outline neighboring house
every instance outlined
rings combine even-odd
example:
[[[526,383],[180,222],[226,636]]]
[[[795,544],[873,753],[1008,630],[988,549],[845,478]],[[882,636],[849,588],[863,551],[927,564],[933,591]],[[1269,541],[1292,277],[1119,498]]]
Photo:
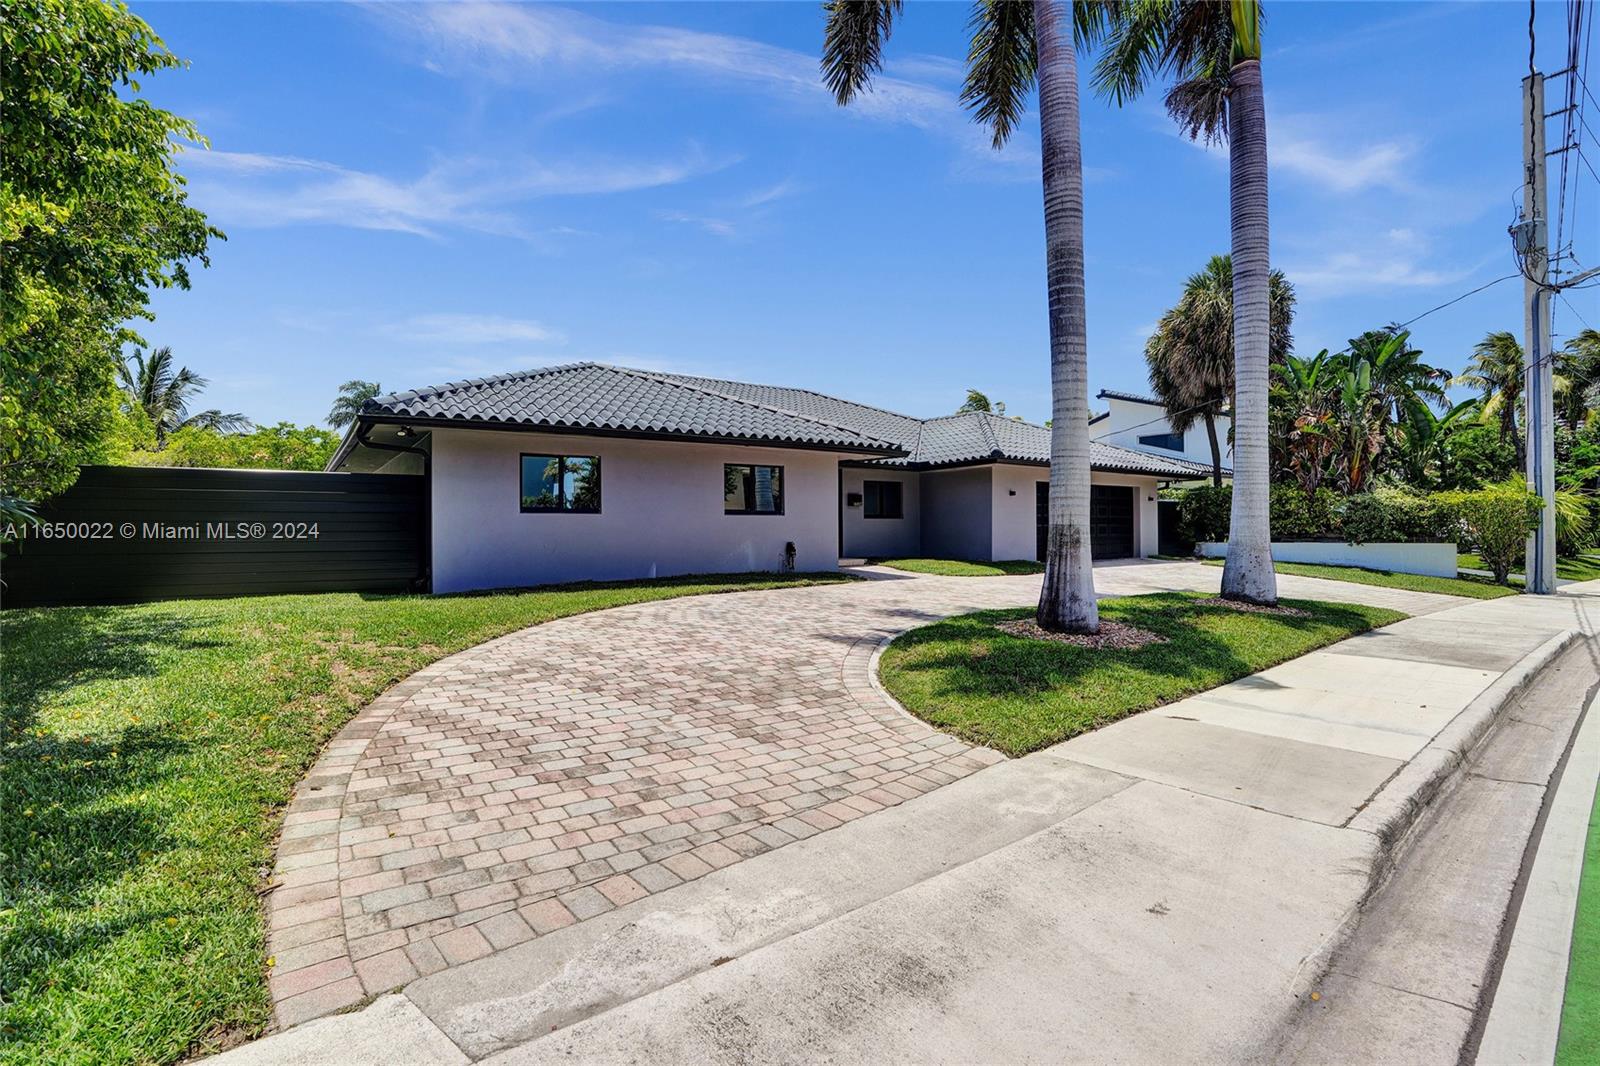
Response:
[[[432,588],[441,592],[591,579],[618,579],[703,572],[834,569],[840,558],[915,556],[999,560],[1039,557],[1042,549],[1048,487],[1049,429],[978,412],[923,420],[809,391],[582,363],[478,379],[378,397],[365,405],[328,469],[430,474]],[[1097,559],[1145,555],[1157,551],[1156,493],[1160,481],[1204,477],[1204,466],[1098,442],[1093,445],[1092,548]]]
[[[1159,400],[1141,395],[1102,389],[1096,397],[1107,402],[1108,410],[1091,418],[1091,440],[1156,455],[1179,458],[1203,466],[1207,475],[1211,472],[1212,454],[1204,420],[1198,420],[1183,433],[1175,433],[1166,418],[1166,408]],[[1216,436],[1225,473],[1231,466],[1231,418],[1223,415],[1215,420]]]

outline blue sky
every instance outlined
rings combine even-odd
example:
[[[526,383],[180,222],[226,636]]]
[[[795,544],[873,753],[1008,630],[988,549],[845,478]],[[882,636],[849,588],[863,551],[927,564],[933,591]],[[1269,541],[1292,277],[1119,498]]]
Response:
[[[815,74],[823,18],[816,3],[521,6],[136,3],[135,8],[191,67],[150,80],[149,98],[196,121],[212,146],[182,156],[195,202],[228,234],[188,292],[160,292],[143,335],[213,381],[203,402],[265,421],[320,422],[340,381],[359,376],[396,389],[583,359],[816,388],[922,416],[949,412],[976,386],[1032,421],[1048,417],[1048,366],[1036,114],[999,154],[957,105],[967,6],[913,2],[895,33],[877,94],[846,110],[834,106]],[[1410,317],[1513,269],[1507,235],[1520,179],[1519,79],[1528,67],[1525,4],[1269,3],[1264,73],[1268,94],[1274,261],[1300,289],[1296,349],[1338,348],[1362,329]],[[1091,388],[1145,389],[1142,342],[1187,275],[1228,245],[1226,153],[1181,140],[1154,97],[1119,110],[1085,95],[1084,140]],[[1521,284],[1510,280],[1417,323],[1416,341],[1436,363],[1457,369],[1486,330],[1522,328]],[[1582,175],[1576,254],[1600,263],[1600,183]],[[1540,5],[1540,67],[1562,67],[1563,7]],[[1588,323],[1600,326],[1600,290],[1568,296]],[[1575,314],[1558,302],[1556,333],[1576,332]]]

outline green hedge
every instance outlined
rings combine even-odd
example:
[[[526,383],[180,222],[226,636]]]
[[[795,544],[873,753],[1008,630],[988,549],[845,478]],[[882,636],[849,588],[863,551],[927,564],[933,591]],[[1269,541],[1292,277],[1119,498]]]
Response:
[[[1348,497],[1323,488],[1310,495],[1296,485],[1279,484],[1271,490],[1271,536],[1278,541],[1342,539],[1350,543],[1444,541],[1478,548],[1483,540],[1494,541],[1497,553],[1510,535],[1506,531],[1516,525],[1529,496],[1518,487],[1509,483],[1478,490],[1422,495],[1387,487]],[[1196,541],[1226,541],[1230,524],[1231,486],[1203,486],[1190,489],[1178,503],[1183,534]]]

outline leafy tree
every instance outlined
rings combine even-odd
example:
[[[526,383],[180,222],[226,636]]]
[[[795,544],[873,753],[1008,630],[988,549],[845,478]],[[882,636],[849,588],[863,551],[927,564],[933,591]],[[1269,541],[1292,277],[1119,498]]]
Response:
[[[365,403],[382,393],[380,383],[353,379],[340,385],[338,395],[327,417],[328,424],[335,429],[341,429],[355,421]],[[972,394],[969,390],[969,401]]]
[[[1040,626],[1053,630],[1093,632],[1099,627],[1090,549],[1089,428],[1079,413],[1088,409],[1083,240],[1083,200],[1078,88],[1074,34],[1093,38],[1103,26],[1112,6],[1037,0],[1030,4],[982,0],[973,7],[967,76],[961,99],[991,132],[994,146],[1003,145],[1025,113],[1028,94],[1037,85],[1041,136],[1052,393],[1051,489],[1046,570],[1037,615]],[[828,0],[822,60],[824,80],[842,106],[863,92],[881,69],[882,50],[902,9],[901,0]]]
[[[1515,336],[1509,330],[1488,333],[1475,347],[1467,369],[1453,380],[1455,384],[1468,386],[1479,390],[1483,401],[1480,417],[1498,426],[1501,439],[1509,442],[1514,450],[1516,467],[1521,468],[1524,463],[1524,443],[1518,425],[1518,417],[1523,391],[1523,351]]]
[[[194,125],[141,99],[140,78],[181,65],[145,23],[120,4],[91,0],[8,0],[0,27],[0,246],[0,362],[0,496],[36,501],[68,487],[113,420],[114,384],[121,346],[139,339],[124,324],[145,317],[151,288],[189,287],[188,261],[206,262],[208,241],[222,236],[187,202],[183,179],[173,169],[173,157],[184,143],[202,143]]]
[[[1506,479],[1519,469],[1512,445],[1501,437],[1496,427],[1474,420],[1453,423],[1444,435],[1436,475],[1436,483],[1440,488],[1462,490],[1471,489]]]
[[[1422,351],[1411,346],[1409,333],[1395,324],[1380,329],[1370,330],[1350,340],[1347,351],[1350,364],[1365,360],[1372,366],[1372,382],[1386,425],[1402,425],[1418,407],[1446,408],[1449,402],[1446,390],[1451,381],[1451,373],[1421,362]]]
[[[1276,582],[1270,551],[1271,444],[1269,439],[1270,341],[1271,336],[1268,177],[1262,72],[1261,6],[1258,0],[1130,0],[1120,3],[1083,5],[1104,14],[1105,49],[1092,75],[1096,88],[1119,104],[1139,95],[1156,78],[1171,78],[1164,105],[1188,137],[1229,142],[1231,239],[1234,295],[1234,484],[1229,545],[1222,583],[1223,596],[1258,603],[1276,603]]]
[[[1529,493],[1521,478],[1513,478],[1482,489],[1449,494],[1445,500],[1460,516],[1468,541],[1489,567],[1497,583],[1506,585],[1512,566],[1522,558],[1526,537],[1537,527],[1542,506],[1539,496]]]
[[[176,430],[167,438],[165,447],[131,452],[124,460],[129,465],[180,467],[271,469],[316,471],[323,470],[339,445],[339,435],[329,430],[315,426],[298,427],[287,421],[275,425],[259,427],[248,433],[224,433],[211,426],[189,425]]]
[[[1270,395],[1272,413],[1271,434],[1274,445],[1274,469],[1295,481],[1308,497],[1314,497],[1329,475],[1339,443],[1335,418],[1333,382],[1341,371],[1341,367],[1331,365],[1325,348],[1315,356],[1303,359],[1287,353],[1276,369],[1277,377]]]
[[[1233,347],[1233,290],[1231,256],[1213,256],[1203,270],[1188,277],[1178,303],[1164,314],[1146,345],[1145,356],[1151,386],[1168,410],[1168,421],[1174,433],[1184,433],[1198,421],[1204,422],[1212,456],[1213,484],[1222,484],[1222,455],[1215,422],[1231,403],[1234,384]],[[1291,329],[1295,296],[1293,287],[1278,270],[1271,274],[1271,359],[1279,364],[1292,348]]]
[[[164,346],[153,351],[148,358],[136,350],[129,360],[118,367],[127,405],[143,410],[154,430],[157,449],[162,447],[168,435],[187,428],[208,429],[226,433],[249,430],[251,421],[240,413],[224,413],[217,409],[210,409],[192,414],[188,414],[188,404],[209,382],[186,367],[173,370],[171,347]]]

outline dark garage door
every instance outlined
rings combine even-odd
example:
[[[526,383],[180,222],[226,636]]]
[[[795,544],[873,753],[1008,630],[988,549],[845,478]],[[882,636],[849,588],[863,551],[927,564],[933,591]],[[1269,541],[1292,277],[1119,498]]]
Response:
[[[1094,559],[1126,558],[1134,556],[1134,522],[1135,488],[1128,486],[1111,486],[1093,485],[1091,489],[1091,554]],[[1048,510],[1049,482],[1038,482],[1036,492],[1036,554],[1038,559],[1044,559],[1048,537]]]

